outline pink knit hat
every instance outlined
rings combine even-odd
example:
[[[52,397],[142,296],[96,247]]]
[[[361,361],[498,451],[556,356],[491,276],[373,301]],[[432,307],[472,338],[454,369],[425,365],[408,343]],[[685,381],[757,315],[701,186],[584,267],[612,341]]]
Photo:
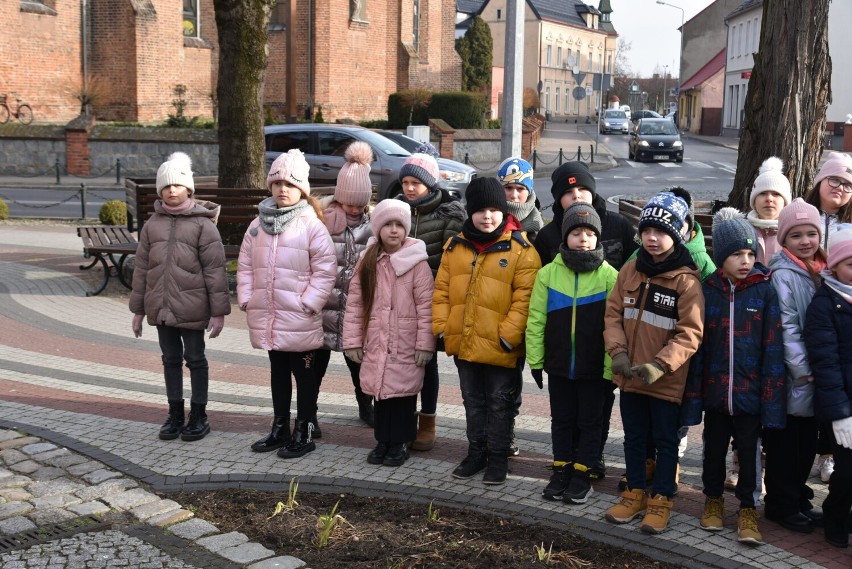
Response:
[[[334,196],[335,201],[341,204],[346,205],[363,207],[369,203],[372,196],[372,183],[370,179],[371,164],[373,157],[371,147],[366,142],[356,141],[349,145],[344,154],[346,162],[342,167],[338,175]]]
[[[432,191],[436,190],[439,186],[440,172],[437,162],[434,157],[427,154],[419,153],[414,153],[404,163],[400,170],[399,178],[400,182],[407,176],[411,176],[418,179]]]
[[[778,221],[778,225],[777,242],[783,246],[786,236],[793,227],[801,225],[810,225],[816,228],[822,242],[822,230],[819,211],[812,205],[800,198],[796,198],[788,205],[781,210]]]
[[[837,232],[830,236],[829,251],[827,263],[829,268],[834,268],[836,265],[852,256],[852,229],[845,229]]]
[[[826,161],[822,166],[815,177],[814,186],[818,185],[823,179],[831,176],[841,178],[852,185],[852,158],[849,154],[836,152],[831,152]]]
[[[395,199],[386,199],[379,202],[372,211],[370,215],[370,222],[374,235],[378,236],[381,228],[389,222],[393,220],[399,221],[405,229],[406,234],[409,234],[411,229],[411,208],[408,204],[401,200]]]
[[[269,173],[267,177],[267,189],[271,187],[272,183],[279,180],[283,180],[297,187],[306,195],[310,195],[310,187],[308,177],[310,168],[302,152],[297,149],[291,149],[287,153],[283,153],[276,158],[270,167]]]

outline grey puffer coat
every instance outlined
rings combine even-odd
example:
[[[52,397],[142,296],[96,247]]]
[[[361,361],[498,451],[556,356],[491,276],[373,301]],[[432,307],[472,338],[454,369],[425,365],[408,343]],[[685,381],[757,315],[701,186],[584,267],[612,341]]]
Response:
[[[443,252],[443,247],[447,240],[460,232],[467,215],[462,203],[443,190],[437,190],[426,202],[411,208],[412,216],[409,236],[424,241],[427,251],[429,265],[434,278],[437,274]],[[401,195],[398,199],[405,200]]]
[[[204,330],[212,316],[225,316],[231,311],[225,267],[225,254],[220,234],[213,221],[218,217],[220,206],[211,202],[197,201],[194,207],[184,213],[173,215],[166,212],[160,199],[154,205],[155,213],[141,229],[135,262],[129,308],[135,314],[145,314],[150,325],[163,325],[194,330]]]
[[[785,251],[781,250],[772,257],[769,267],[772,271],[771,279],[778,296],[781,313],[784,348],[784,356],[786,367],[787,414],[802,417],[812,417],[814,413],[813,403],[814,393],[814,383],[804,379],[812,374],[803,334],[807,311],[816,291],[816,284],[807,271],[792,260]]]
[[[323,310],[324,349],[343,351],[343,322],[350,286],[354,273],[355,266],[361,254],[366,247],[368,239],[372,236],[372,230],[369,215],[365,213],[359,225],[355,226],[347,226],[340,232],[331,234],[337,260],[337,274],[334,287]],[[336,207],[333,203],[328,207]],[[326,220],[330,217],[327,213]]]

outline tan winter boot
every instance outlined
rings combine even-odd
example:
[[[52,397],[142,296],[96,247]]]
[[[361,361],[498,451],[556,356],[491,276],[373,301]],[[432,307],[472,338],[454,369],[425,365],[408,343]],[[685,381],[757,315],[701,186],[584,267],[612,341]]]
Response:
[[[724,499],[721,497],[710,497],[708,496],[705,501],[704,511],[700,521],[700,527],[708,531],[719,531],[724,529]]]
[[[418,415],[418,428],[415,441],[411,444],[410,448],[419,451],[426,451],[431,450],[434,446],[436,437],[435,430],[435,426],[436,414],[425,414],[421,412]]]
[[[631,490],[628,488],[620,494],[620,502],[612,507],[606,512],[605,517],[608,521],[615,523],[626,523],[632,520],[646,510],[647,506],[647,497],[643,489]]]
[[[659,494],[647,500],[647,510],[640,527],[643,532],[651,534],[658,534],[663,532],[667,527],[673,502],[665,496]]]
[[[753,508],[741,508],[739,512],[738,523],[738,541],[746,544],[755,546],[763,544],[762,536],[759,530],[758,523],[759,516],[757,511]]]

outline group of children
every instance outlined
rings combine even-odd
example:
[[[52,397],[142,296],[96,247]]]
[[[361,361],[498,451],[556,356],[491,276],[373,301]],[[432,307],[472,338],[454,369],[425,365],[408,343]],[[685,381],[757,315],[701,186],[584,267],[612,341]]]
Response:
[[[255,452],[277,451],[282,458],[300,457],[316,448],[318,391],[332,351],[342,351],[354,385],[360,418],[373,427],[377,443],[366,461],[396,467],[408,460],[408,449],[430,450],[435,443],[438,388],[437,350],[444,351],[456,364],[466,417],[467,454],[451,475],[465,480],[484,470],[484,484],[505,483],[509,457],[518,453],[513,426],[520,406],[523,367],[528,364],[537,386],[543,390],[546,372],[552,419],[553,473],[542,496],[572,504],[585,503],[605,469],[603,458],[616,386],[620,391],[626,470],[620,501],[606,512],[606,520],[624,524],[642,515],[642,531],[658,534],[667,528],[687,426],[704,423],[703,483],[706,502],[700,526],[712,532],[723,528],[726,455],[732,442],[738,459],[739,541],[761,544],[757,511],[762,450],[766,452],[766,516],[797,532],[824,524],[827,542],[843,548],[848,543],[847,520],[852,503],[852,359],[839,332],[852,312],[852,231],[841,224],[852,221],[852,157],[830,154],[806,200],[790,201],[790,188],[777,159],[768,160],[754,184],[749,217],[726,207],[713,220],[713,260],[708,258],[688,192],[679,188],[657,194],[641,209],[637,238],[627,219],[607,209],[585,164],[570,161],[552,172],[553,220],[546,226],[536,206],[531,165],[518,157],[505,160],[495,177],[474,178],[462,203],[440,188],[437,162],[429,153],[412,154],[400,171],[402,194],[371,207],[370,147],[358,142],[349,147],[333,196],[322,205],[310,193],[308,164],[298,150],[282,154],[273,162],[266,180],[270,193],[243,237],[237,268],[237,302],[247,319],[252,346],[269,352],[274,417],[270,433],[250,446]],[[215,204],[194,200],[191,163],[178,152],[158,170],[156,212],[141,230],[130,305],[137,337],[144,318],[158,329],[170,411],[159,438],[197,440],[209,433],[204,329],[217,336],[230,309]],[[819,426],[835,465],[823,513],[811,506],[812,492],[805,483],[816,451]],[[191,371],[192,395],[189,423],[185,424],[181,364]],[[297,414],[290,431],[291,377],[296,378]]]

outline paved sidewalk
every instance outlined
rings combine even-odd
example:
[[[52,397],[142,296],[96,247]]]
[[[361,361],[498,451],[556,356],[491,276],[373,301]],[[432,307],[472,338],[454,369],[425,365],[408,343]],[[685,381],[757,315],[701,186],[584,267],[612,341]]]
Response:
[[[127,548],[167,562],[168,567],[273,567],[271,559],[284,559],[277,567],[302,566],[285,551],[270,552],[238,535],[222,534],[201,520],[189,519],[170,526],[169,515],[184,516],[179,505],[152,493],[232,487],[285,491],[292,477],[299,477],[300,490],[386,496],[487,511],[568,529],[602,544],[629,548],[662,560],[682,563],[684,567],[850,568],[852,553],[826,546],[820,529],[810,535],[793,534],[764,519],[760,524],[767,544],[755,549],[736,543],[736,503],[729,493],[725,531],[708,534],[697,525],[704,498],[700,491],[701,428],[691,429],[670,529],[658,537],[641,534],[636,523],[618,526],[603,521],[603,512],[614,503],[618,476],[623,470],[623,433],[616,409],[606,455],[610,475],[595,485],[595,495],[581,507],[542,500],[550,456],[549,411],[547,397],[526,374],[524,403],[518,423],[521,456],[510,461],[512,471],[504,487],[484,487],[479,479],[456,481],[449,474],[465,453],[464,415],[454,366],[446,356],[440,359],[442,385],[438,413],[438,445],[428,453],[417,453],[400,469],[368,465],[365,456],[374,445],[372,431],[357,420],[357,408],[346,366],[338,353],[334,355],[318,401],[323,434],[316,451],[294,461],[251,452],[248,445],[266,432],[271,415],[266,354],[250,348],[243,314],[235,309],[220,337],[207,343],[211,374],[209,414],[213,432],[200,442],[161,441],[155,436],[166,412],[160,356],[154,329],[146,327],[141,339],[132,338],[126,292],[115,282],[104,295],[88,298],[84,294],[99,277],[77,268],[83,262],[80,243],[72,226],[0,223],[0,428],[0,447],[0,544],[26,527],[62,532],[62,525],[85,515],[83,507],[96,510],[89,524],[37,545],[0,548],[0,566],[29,568],[57,552],[65,552],[55,567],[84,567],[76,556],[98,547],[102,556],[119,555]],[[827,487],[811,478],[820,504]]]

